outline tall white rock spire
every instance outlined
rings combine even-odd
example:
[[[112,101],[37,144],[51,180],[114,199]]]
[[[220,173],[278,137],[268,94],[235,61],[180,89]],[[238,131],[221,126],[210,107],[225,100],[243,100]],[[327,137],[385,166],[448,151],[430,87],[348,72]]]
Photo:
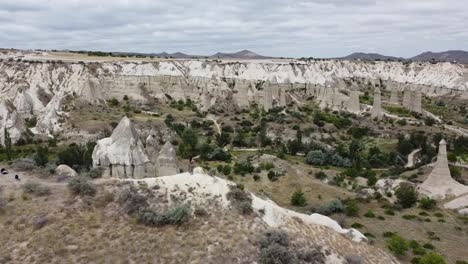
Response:
[[[457,196],[468,193],[468,186],[463,185],[454,180],[451,176],[450,171],[448,164],[447,153],[447,145],[446,141],[442,139],[439,144],[439,150],[436,162],[432,171],[429,175],[427,179],[418,187],[418,191],[422,194],[433,198],[444,199],[448,196],[452,195]]]
[[[374,91],[374,97],[373,106],[371,114],[372,119],[373,118],[378,118],[380,119],[383,115],[381,103],[381,93],[379,88],[377,86]]]

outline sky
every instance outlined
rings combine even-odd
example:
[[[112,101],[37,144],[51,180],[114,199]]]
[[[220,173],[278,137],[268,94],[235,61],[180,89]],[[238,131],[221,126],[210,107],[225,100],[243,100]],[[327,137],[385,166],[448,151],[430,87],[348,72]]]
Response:
[[[0,47],[26,49],[56,49],[140,52],[182,52],[194,55],[209,55],[219,52],[234,52],[247,49],[263,55],[291,57],[333,57],[344,56],[354,52],[370,52],[402,57],[411,57],[425,51],[468,50],[468,0],[251,0],[62,0],[0,0]]]

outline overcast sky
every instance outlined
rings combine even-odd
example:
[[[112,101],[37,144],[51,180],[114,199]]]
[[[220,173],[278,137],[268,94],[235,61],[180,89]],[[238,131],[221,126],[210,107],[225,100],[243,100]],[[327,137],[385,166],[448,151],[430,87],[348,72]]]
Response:
[[[408,57],[424,51],[441,51],[453,49],[468,49],[468,0],[251,0],[24,0],[0,0],[0,47],[30,49],[58,49],[147,52],[182,52],[192,54],[209,55],[219,51],[230,52],[246,49],[265,55],[298,57],[302,56],[325,57],[343,56],[356,51],[380,53],[390,55]]]

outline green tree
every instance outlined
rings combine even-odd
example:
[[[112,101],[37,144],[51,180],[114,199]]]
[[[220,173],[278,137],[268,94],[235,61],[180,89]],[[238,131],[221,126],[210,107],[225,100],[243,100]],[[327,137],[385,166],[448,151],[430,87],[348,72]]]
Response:
[[[302,207],[306,205],[307,203],[307,201],[304,193],[299,189],[294,192],[291,197],[291,204],[295,206],[300,206]]]
[[[428,197],[424,197],[420,199],[419,203],[419,207],[423,209],[429,210],[435,208],[437,203],[436,200],[432,199]]]
[[[5,127],[4,129],[4,137],[5,147],[7,158],[7,160],[11,161],[13,156],[12,145],[11,137],[10,136],[9,132]]]
[[[232,139],[232,144],[237,147],[245,147],[247,145],[245,141],[245,137],[242,131],[237,131],[234,136],[233,141]]]
[[[432,252],[431,252],[425,255],[420,259],[419,264],[447,264],[446,260],[440,255],[436,253]]]
[[[403,138],[405,137],[400,137],[399,140],[397,147],[398,152],[401,154],[406,156],[407,155],[413,150],[413,146],[411,142],[407,139]]]
[[[271,145],[272,143],[271,139],[267,136],[267,124],[263,119],[261,122],[259,133],[258,135],[260,142],[261,147],[265,147]]]
[[[48,160],[48,153],[49,155],[48,147],[44,146],[38,146],[36,150],[36,152],[34,156],[34,160],[37,166],[43,167],[47,164]]]
[[[358,140],[352,140],[352,141],[349,147],[349,155],[352,162],[354,168],[360,169],[361,167],[361,153],[364,147],[363,147],[362,143]]]
[[[387,242],[387,247],[393,254],[397,256],[401,256],[405,255],[409,248],[409,244],[408,243],[405,239],[400,236],[396,234],[394,234]]]
[[[69,166],[78,171],[85,169],[89,169],[92,165],[92,153],[96,144],[94,142],[90,142],[85,145],[78,145],[74,143],[70,144],[66,149],[62,151],[57,154],[58,158],[57,163],[60,164],[64,164]]]
[[[310,151],[307,155],[305,159],[305,163],[312,165],[319,165],[317,166],[325,165],[325,164],[327,160],[327,155],[320,150],[313,150],[315,151]]]
[[[220,132],[222,133],[216,137],[217,142],[220,147],[223,147],[227,145],[231,142],[231,138],[229,133],[224,132]]]
[[[198,140],[198,136],[193,129],[189,128],[185,128],[183,132],[182,131],[181,139],[182,141],[179,146],[179,152],[183,158],[191,158],[195,156],[198,152],[197,148]]]
[[[346,204],[345,211],[346,215],[351,217],[356,216],[358,215],[359,211],[359,206],[357,200],[349,200]]]
[[[397,197],[397,202],[404,208],[409,208],[413,206],[417,201],[417,194],[414,187],[410,184],[402,183],[395,192],[395,193]]]

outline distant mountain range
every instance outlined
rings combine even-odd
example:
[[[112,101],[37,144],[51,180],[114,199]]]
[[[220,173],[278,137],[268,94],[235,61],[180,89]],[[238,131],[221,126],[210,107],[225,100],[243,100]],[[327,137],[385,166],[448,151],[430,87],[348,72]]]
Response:
[[[339,59],[348,60],[390,60],[392,61],[405,60],[404,58],[400,58],[391,56],[387,56],[375,53],[353,53],[349,55],[344,57],[339,58]]]
[[[179,59],[200,58],[223,59],[268,59],[272,57],[263,56],[248,50],[242,50],[242,51],[231,53],[223,53],[219,52],[215,54],[211,55],[194,55],[186,54],[181,52],[171,53],[164,52],[160,53],[138,53],[116,52],[112,52],[112,54],[116,55],[139,56],[152,56],[164,58],[175,58]]]
[[[353,53],[345,57],[331,58],[329,59],[348,60],[369,60],[374,61],[378,60],[383,61],[418,61],[441,62],[455,62],[468,64],[468,52],[460,50],[450,50],[452,51],[438,52],[437,53],[431,52],[425,52],[413,57],[409,58],[382,55],[377,53]],[[244,60],[253,59],[273,59],[278,57],[263,56],[248,50],[242,50],[242,51],[231,53],[225,53],[219,52],[212,55],[191,55],[179,52],[173,53],[161,52],[163,53],[145,53],[123,52],[98,52],[76,51],[74,52],[85,53],[92,55],[111,56],[109,55],[145,57],[150,56],[165,58],[187,59],[194,58],[226,59],[240,59]]]
[[[336,59],[351,60],[371,60],[394,61],[424,61],[447,62],[456,62],[468,64],[468,52],[460,50],[452,50],[450,51],[440,52],[436,53],[432,52],[425,52],[413,57],[409,58],[405,58],[389,56],[379,54],[375,53],[354,53],[350,55]]]
[[[425,52],[421,54],[411,58],[411,60],[416,61],[433,61],[431,60],[440,61],[456,61],[460,63],[468,63],[468,53],[467,51],[457,50],[451,50],[453,51],[440,52],[436,53],[430,52]]]

